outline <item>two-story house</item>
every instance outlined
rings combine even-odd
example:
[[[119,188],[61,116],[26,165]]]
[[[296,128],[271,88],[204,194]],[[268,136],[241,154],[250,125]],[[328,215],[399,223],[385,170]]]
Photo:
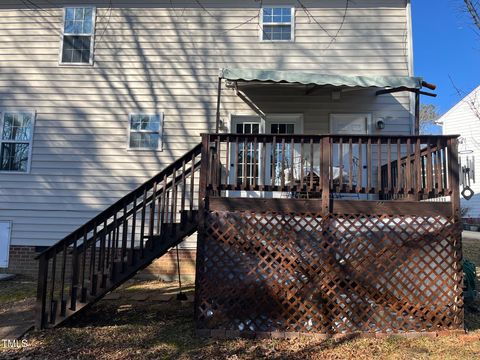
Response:
[[[1,118],[0,221],[5,223],[2,234],[2,254],[10,243],[9,271],[36,273],[36,263],[26,261],[25,253],[32,257],[38,249],[51,245],[156,173],[199,142],[199,133],[215,130],[218,74],[221,68],[293,71],[337,76],[408,77],[413,75],[409,1],[276,1],[185,1],[145,1],[140,4],[123,1],[86,1],[82,3],[37,0],[32,2],[16,1],[1,5],[0,43],[4,50],[0,62],[2,93],[0,98]],[[413,134],[413,103],[410,94],[375,96],[376,88],[363,88],[360,83],[344,84],[340,78],[333,84],[294,84],[290,86],[262,86],[260,82],[246,83],[247,92],[266,116],[263,120],[231,88],[223,89],[219,130],[246,133],[292,133],[321,134],[342,132],[360,134]],[[381,120],[386,126],[380,130],[376,125]]]
[[[410,0],[271,0],[99,1],[13,0],[0,5],[0,89],[0,199],[1,259],[11,272],[32,274],[38,270],[34,255],[57,242],[40,256],[39,299],[41,306],[40,326],[55,323],[100,297],[180,242],[182,266],[195,259],[196,229],[204,242],[199,252],[196,311],[200,329],[218,312],[228,319],[226,300],[218,298],[215,306],[208,302],[213,286],[226,291],[219,283],[249,278],[252,274],[234,261],[260,246],[275,252],[269,256],[260,251],[249,266],[265,272],[262,283],[278,277],[269,274],[281,264],[290,266],[289,277],[299,272],[292,264],[314,264],[317,256],[278,260],[278,254],[309,248],[307,243],[289,249],[265,244],[280,239],[323,238],[326,250],[337,235],[339,243],[329,251],[330,274],[345,265],[389,278],[377,286],[363,291],[365,297],[388,287],[387,301],[397,301],[395,310],[378,310],[378,324],[394,319],[393,311],[405,317],[394,329],[408,329],[415,321],[437,323],[424,308],[415,310],[428,320],[410,319],[403,312],[416,302],[425,302],[415,282],[412,294],[401,296],[400,280],[389,280],[419,264],[401,243],[406,237],[454,227],[457,207],[451,184],[455,176],[454,138],[415,138],[418,121],[418,100],[423,87],[434,88],[414,75]],[[442,252],[453,270],[430,281],[445,282],[451,291],[437,297],[438,307],[448,303],[459,290],[453,277],[458,260],[448,239],[449,246],[428,248],[425,253]],[[390,249],[382,252],[395,269],[351,260],[370,247],[354,241],[373,237]],[[309,316],[300,327],[341,331],[337,320],[314,322],[295,299],[287,305]],[[260,242],[236,253],[224,244],[233,244],[246,233]],[[333,277],[325,286],[333,286],[338,299],[347,297],[344,283]],[[275,213],[324,214],[280,221]],[[451,201],[435,206],[422,200],[451,194]],[[251,293],[252,282],[231,292],[233,297]],[[358,252],[331,254],[339,248],[347,248],[347,239]],[[362,282],[352,275],[345,281],[356,291]],[[154,271],[162,272],[170,263],[162,257]],[[282,235],[254,235],[271,229],[288,232]],[[328,213],[337,219],[327,227],[321,217]],[[460,324],[457,302],[450,324]],[[238,218],[221,218],[243,207]],[[302,270],[307,278],[314,279],[314,268]],[[311,281],[311,295],[324,287]],[[262,319],[262,329],[272,330],[268,318]],[[360,324],[344,323],[348,329],[363,328]],[[274,211],[260,219],[254,214]],[[457,233],[450,229],[446,234],[456,239]],[[392,231],[383,238],[376,231]],[[223,243],[212,246],[212,236]],[[235,320],[248,329],[250,322]],[[360,233],[346,235],[351,227]],[[290,277],[280,284],[296,283]]]

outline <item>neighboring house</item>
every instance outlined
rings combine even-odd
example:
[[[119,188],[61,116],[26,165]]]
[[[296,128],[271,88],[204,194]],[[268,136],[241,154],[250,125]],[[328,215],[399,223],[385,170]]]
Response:
[[[437,121],[442,127],[444,136],[452,134],[460,135],[459,142],[459,159],[463,169],[469,168],[471,177],[470,186],[474,193],[473,197],[467,200],[462,196],[461,201],[461,205],[463,209],[462,215],[467,221],[480,225],[480,178],[475,174],[480,168],[480,85],[454,106]],[[461,187],[461,191],[469,184],[465,182]],[[462,179],[464,174],[461,174]]]
[[[0,222],[4,222],[2,244],[10,243],[9,272],[36,272],[36,263],[31,259],[35,252],[54,243],[156,173],[198,143],[200,133],[215,130],[218,74],[220,68],[291,70],[332,75],[409,77],[413,75],[412,36],[409,0],[255,1],[168,1],[146,0],[141,2],[117,1],[12,1],[0,4],[0,46],[3,50],[0,60],[0,123],[3,127],[0,178]],[[222,91],[221,131],[259,132],[284,131],[311,134],[339,133],[386,134],[412,134],[414,130],[413,98],[408,92],[375,97],[376,88],[317,86],[305,86],[300,91],[262,90],[254,99],[268,116],[264,121],[230,89]],[[193,237],[184,247],[193,249],[196,241]],[[376,126],[379,121],[386,125],[381,130]],[[280,124],[290,123],[288,130]]]

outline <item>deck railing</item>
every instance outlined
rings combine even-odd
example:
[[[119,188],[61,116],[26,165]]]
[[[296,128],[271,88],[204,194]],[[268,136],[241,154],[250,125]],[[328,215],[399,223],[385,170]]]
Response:
[[[329,197],[371,194],[377,199],[407,199],[419,200],[450,196],[453,190],[458,188],[457,136],[358,135],[250,134],[205,134],[203,143],[208,145],[209,162],[207,184],[208,190],[217,195],[234,196],[247,196],[249,192],[260,192],[255,196],[262,196],[261,192],[279,192],[287,196],[323,197],[328,193]]]

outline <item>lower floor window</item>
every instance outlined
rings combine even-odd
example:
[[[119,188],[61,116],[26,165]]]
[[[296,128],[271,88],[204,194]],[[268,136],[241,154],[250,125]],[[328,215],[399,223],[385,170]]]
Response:
[[[1,114],[0,129],[0,171],[23,172],[28,172],[30,159],[33,135],[34,120],[35,114],[32,112],[12,112],[8,111]]]
[[[162,134],[163,114],[131,114],[129,121],[129,149],[150,150],[161,150],[162,146]]]

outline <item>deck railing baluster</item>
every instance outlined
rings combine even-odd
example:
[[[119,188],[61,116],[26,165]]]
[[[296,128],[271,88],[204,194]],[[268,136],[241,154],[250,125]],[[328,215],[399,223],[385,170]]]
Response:
[[[134,198],[133,202],[132,213],[131,235],[130,248],[130,266],[133,266],[136,262],[135,254],[134,253],[136,238],[136,212],[137,214],[136,208],[137,198]]]
[[[402,157],[402,147],[401,140],[397,138],[397,158],[396,162],[397,168],[397,182],[395,192],[397,195],[401,193],[403,187],[405,187],[405,184],[403,180],[402,165],[401,159]]]
[[[97,224],[95,224],[93,230],[93,239],[91,243],[91,247],[90,270],[90,294],[92,295],[96,295],[97,279],[96,270],[95,272],[96,253],[97,231]]]
[[[290,174],[288,180],[287,178],[288,184],[288,192],[292,192],[293,186],[294,186],[295,176],[295,143],[293,137],[290,142],[290,155],[289,153],[290,161],[290,168],[289,170]]]
[[[304,155],[304,145],[305,145],[304,141],[304,137],[301,138],[300,147],[300,165],[299,163],[300,171],[300,191],[304,191],[304,175],[305,177],[304,170],[304,160],[305,162]]]
[[[257,190],[258,183],[257,179],[258,175],[258,140],[257,136],[254,136],[253,149],[253,178],[252,180],[253,190]]]
[[[433,176],[432,151],[431,144],[430,140],[428,140],[427,147],[427,151],[426,162],[427,166],[426,173],[427,178],[426,185],[426,192],[429,197],[433,189],[432,176]]]
[[[149,225],[148,233],[150,250],[154,248],[153,237],[154,233],[155,221],[155,211],[157,199],[157,182],[155,181],[153,185],[152,195],[152,199],[150,204]],[[184,190],[183,193],[185,192]]]
[[[75,239],[73,245],[72,257],[71,266],[71,279],[70,302],[70,309],[75,311],[76,307],[76,303],[78,295],[79,275],[80,268],[81,264],[79,260],[78,249],[78,239],[79,241],[78,233],[75,233]]]
[[[363,146],[362,139],[360,136],[358,139],[358,178],[357,189],[357,193],[359,193],[363,192]]]
[[[436,145],[435,170],[436,180],[436,184],[437,194],[441,195],[443,192],[442,170],[441,151],[441,143],[440,139],[437,139]]]
[[[264,136],[262,142],[262,147],[261,151],[262,155],[262,162],[261,160],[262,167],[261,171],[262,175],[262,181],[260,189],[260,191],[264,191],[266,185],[267,187],[268,185],[266,178],[267,180],[267,167],[266,169],[267,163],[267,151],[266,140]]]
[[[282,190],[285,186],[285,168],[287,164],[286,165],[285,144],[285,139],[286,138],[282,137],[281,148],[281,186]]]
[[[276,153],[277,151],[276,146],[277,148],[276,142],[277,144],[276,138],[277,140],[276,136],[273,136],[273,138],[271,150],[272,155],[271,153],[272,158],[270,174],[271,176],[271,187],[274,188],[276,179]]]
[[[230,180],[230,162],[231,164],[230,155],[230,137],[227,136],[226,141],[225,161],[225,189],[227,189],[229,188]],[[194,157],[192,160],[192,167],[194,164]]]
[[[56,318],[57,306],[57,302],[55,299],[55,289],[56,267],[56,263],[57,255],[56,251],[54,252],[52,263],[52,269],[51,273],[52,273],[50,281],[50,306],[49,310],[50,318],[50,322],[51,324],[55,323]]]
[[[423,187],[422,186],[422,177],[423,173],[421,163],[421,155],[420,151],[421,147],[420,138],[418,138],[415,142],[414,168],[415,168],[414,172],[415,176],[415,196],[420,196]]]
[[[387,165],[388,163],[387,170],[387,185],[385,189],[383,190],[385,194],[391,194],[392,192],[392,144],[390,136],[387,140]]]
[[[376,194],[380,194],[384,191],[383,190],[381,186],[381,181],[382,153],[382,147],[381,138],[378,138],[377,141],[377,182],[374,193],[375,192]]]
[[[307,191],[310,192],[315,191],[314,188],[313,175],[314,177],[314,138],[310,139],[310,171],[309,182],[309,186]]]
[[[338,162],[339,172],[339,180],[338,178],[339,186],[339,191],[342,192],[344,191],[343,177],[344,167],[344,156],[343,141],[343,137],[340,137],[339,140]]]
[[[348,186],[348,192],[352,192],[353,190],[353,180],[354,172],[353,145],[353,141],[351,136],[349,136],[348,141],[348,157],[349,167]]]
[[[67,303],[65,297],[65,285],[66,287],[65,280],[66,274],[67,252],[67,247],[66,243],[63,244],[62,255],[61,280],[60,283],[61,284],[60,301],[60,314],[61,316],[65,316],[66,310],[66,305]]]
[[[127,205],[125,201],[123,207],[123,215],[122,228],[123,232],[122,236],[122,240],[121,261],[121,272],[124,273],[125,269],[125,258],[127,255],[128,230]]]

